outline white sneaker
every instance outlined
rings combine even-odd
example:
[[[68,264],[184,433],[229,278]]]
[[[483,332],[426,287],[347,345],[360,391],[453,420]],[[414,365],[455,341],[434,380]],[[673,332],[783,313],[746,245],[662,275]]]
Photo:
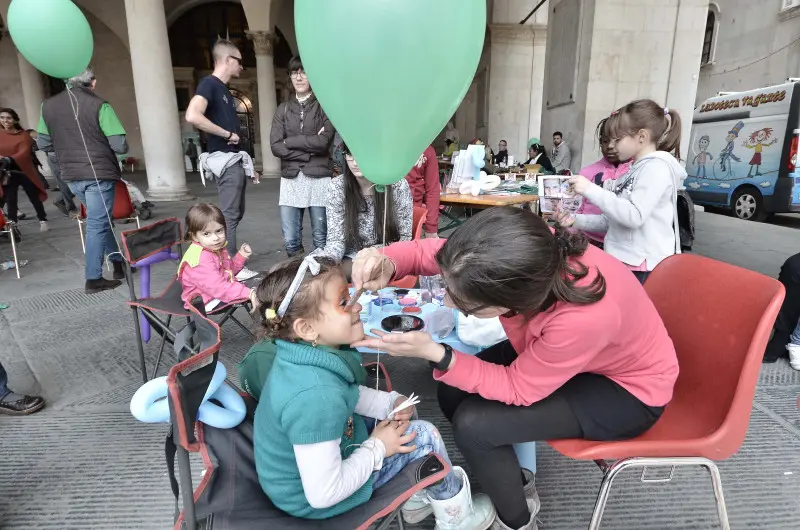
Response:
[[[40,221],[40,232],[45,232],[49,231],[49,227],[47,221]]]
[[[260,274],[251,270],[245,267],[236,275],[236,280],[242,282],[252,278]]]
[[[484,494],[471,495],[471,487],[465,471],[461,467],[453,466],[453,472],[461,479],[462,487],[458,494],[450,499],[444,500],[429,499],[436,521],[435,530],[488,530],[496,518],[496,511],[490,499]]]
[[[800,371],[800,345],[792,344],[790,343],[786,345],[786,348],[789,353],[789,362],[791,367],[795,370]]]
[[[403,506],[401,511],[403,519],[406,523],[413,525],[418,524],[433,513],[433,509],[427,495],[424,490],[422,490],[415,493]]]

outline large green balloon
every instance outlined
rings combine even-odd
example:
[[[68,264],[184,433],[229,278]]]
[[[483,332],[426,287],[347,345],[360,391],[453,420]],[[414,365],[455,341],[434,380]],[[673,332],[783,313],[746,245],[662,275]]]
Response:
[[[88,22],[79,8],[71,0],[13,0],[8,10],[8,28],[15,45],[21,54],[35,67],[46,74],[61,79],[67,79],[80,73],[89,65],[93,51],[93,38]]]
[[[295,0],[295,26],[300,54],[312,88],[328,116],[352,152],[365,176],[375,184],[391,184],[403,178],[456,111],[471,83],[481,56],[486,28],[486,0]]]

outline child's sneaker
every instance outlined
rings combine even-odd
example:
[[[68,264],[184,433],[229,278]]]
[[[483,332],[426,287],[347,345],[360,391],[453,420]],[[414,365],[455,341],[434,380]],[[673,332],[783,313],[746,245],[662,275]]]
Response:
[[[471,495],[471,487],[465,471],[457,466],[453,466],[453,472],[461,479],[462,487],[458,494],[449,499],[443,500],[430,499],[431,506],[436,520],[435,530],[488,530],[492,525],[496,517],[496,511],[490,499],[484,494]]]
[[[401,511],[403,519],[406,523],[414,525],[422,521],[433,513],[433,509],[425,491],[423,490],[415,493],[403,506]]]
[[[246,267],[244,267],[236,276],[237,281],[245,281],[259,275],[259,273],[251,270]]]
[[[789,358],[790,366],[795,370],[800,371],[800,345],[790,343],[785,346],[789,353]]]
[[[535,484],[535,475],[532,471],[523,468],[522,471],[524,486],[524,492],[527,504],[533,518],[536,517],[540,509],[541,504]]]
[[[49,231],[48,221],[40,221],[40,232],[44,233]]]

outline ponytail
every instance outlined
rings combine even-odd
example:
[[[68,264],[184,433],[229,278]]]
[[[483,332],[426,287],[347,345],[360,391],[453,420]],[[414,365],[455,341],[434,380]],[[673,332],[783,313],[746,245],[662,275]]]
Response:
[[[666,122],[666,127],[664,132],[657,143],[657,149],[660,151],[665,151],[673,154],[677,159],[681,159],[680,147],[681,141],[681,119],[677,111],[666,108],[664,110],[664,118]]]
[[[583,233],[569,230],[556,223],[554,232],[555,250],[557,254],[557,274],[554,275],[552,289],[553,296],[557,301],[582,305],[590,304],[599,301],[605,294],[606,288],[605,279],[599,272],[588,286],[578,286],[577,284],[589,274],[589,268],[579,260],[569,260],[583,255],[588,247],[588,240]]]

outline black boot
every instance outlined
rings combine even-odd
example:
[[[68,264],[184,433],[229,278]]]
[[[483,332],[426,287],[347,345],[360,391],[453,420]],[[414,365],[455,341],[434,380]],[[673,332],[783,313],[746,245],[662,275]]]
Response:
[[[69,211],[63,198],[53,201],[53,203],[63,215],[68,217],[69,215]]]
[[[120,286],[122,282],[119,280],[108,280],[102,277],[94,280],[86,280],[85,289],[85,294],[95,294],[107,290],[115,289],[116,287]]]
[[[124,262],[120,261],[112,261],[113,271],[113,278],[116,280],[121,280],[125,279],[127,267],[126,267]],[[138,270],[132,267],[131,271],[134,273]]]

